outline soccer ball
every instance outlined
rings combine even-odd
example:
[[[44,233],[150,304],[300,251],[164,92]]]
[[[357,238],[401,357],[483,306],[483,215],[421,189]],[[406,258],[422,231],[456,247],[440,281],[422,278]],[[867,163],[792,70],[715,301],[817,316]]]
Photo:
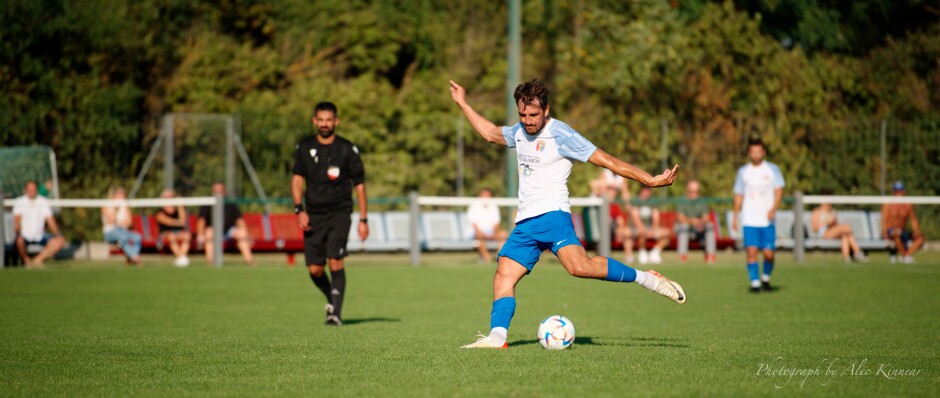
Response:
[[[544,348],[551,350],[558,350],[567,348],[572,345],[575,339],[575,329],[572,322],[564,316],[554,315],[543,320],[539,325],[537,337],[540,345]]]

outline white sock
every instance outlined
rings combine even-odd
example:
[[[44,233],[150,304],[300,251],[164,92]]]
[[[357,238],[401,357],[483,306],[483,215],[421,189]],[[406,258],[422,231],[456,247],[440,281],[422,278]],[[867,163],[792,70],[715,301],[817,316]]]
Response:
[[[756,288],[757,288],[761,287],[760,281],[756,280],[752,280],[754,281],[751,281],[751,287]]]
[[[507,338],[508,330],[502,327],[496,327],[490,330],[489,336],[494,342],[501,345],[506,342]]]
[[[647,272],[643,271],[637,270],[637,274],[636,277],[635,282],[648,289],[653,290],[656,286],[656,278],[652,275]]]
[[[762,274],[760,279],[764,282],[770,282],[770,276],[766,274]]]

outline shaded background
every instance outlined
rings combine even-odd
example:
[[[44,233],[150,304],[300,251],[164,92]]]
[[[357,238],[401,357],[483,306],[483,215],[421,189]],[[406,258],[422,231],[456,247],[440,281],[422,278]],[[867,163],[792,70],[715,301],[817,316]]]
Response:
[[[158,133],[160,116],[173,112],[234,114],[240,118],[242,140],[269,197],[288,197],[293,145],[310,132],[311,106],[324,99],[338,103],[342,123],[337,131],[363,149],[371,197],[400,197],[412,190],[435,195],[457,194],[457,130],[463,126],[465,193],[488,187],[505,196],[505,152],[478,139],[451,102],[446,81],[452,78],[467,87],[471,103],[490,120],[505,121],[507,7],[503,2],[485,1],[221,1],[144,0],[135,2],[10,0],[0,7],[0,141],[4,146],[42,144],[52,146],[58,157],[62,197],[103,197],[108,184],[131,185]],[[744,163],[744,146],[749,136],[762,136],[789,183],[785,192],[830,190],[837,194],[881,194],[881,128],[886,125],[887,181],[904,180],[914,196],[940,194],[940,1],[839,0],[638,1],[523,1],[522,79],[541,78],[553,89],[552,112],[606,150],[653,173],[660,169],[662,138],[665,129],[667,161],[683,165],[682,178],[700,178],[706,196],[730,197],[736,167]],[[207,195],[209,182],[223,173],[195,172],[220,161],[211,139],[193,136],[179,169],[179,190],[186,195]],[[575,167],[570,183],[572,195],[586,195],[594,167]],[[137,196],[155,196],[163,184],[156,172]],[[255,196],[248,183],[236,187],[236,196]],[[670,196],[681,194],[681,184],[667,189]]]

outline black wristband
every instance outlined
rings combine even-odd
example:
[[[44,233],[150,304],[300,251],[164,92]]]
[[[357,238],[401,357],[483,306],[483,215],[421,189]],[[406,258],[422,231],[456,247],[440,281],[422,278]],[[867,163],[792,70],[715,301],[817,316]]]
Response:
[[[298,214],[304,211],[304,206],[301,204],[295,204],[294,209],[294,213],[297,214]]]
[[[362,223],[368,224],[366,223],[368,223],[368,219],[367,217],[365,218],[360,218],[359,222]]]

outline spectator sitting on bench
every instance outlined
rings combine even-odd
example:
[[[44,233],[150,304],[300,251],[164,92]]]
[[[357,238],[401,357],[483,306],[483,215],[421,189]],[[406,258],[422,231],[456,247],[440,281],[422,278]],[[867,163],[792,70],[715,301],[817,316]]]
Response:
[[[852,228],[847,224],[842,224],[838,223],[837,214],[833,207],[830,203],[821,203],[820,206],[812,211],[811,223],[811,227],[815,234],[822,239],[837,239],[841,240],[841,250],[843,258],[845,262],[851,262],[853,258],[859,262],[869,262],[864,253],[860,248],[855,238]],[[832,192],[828,190],[821,190],[822,195],[832,195]]]
[[[486,242],[489,241],[496,241],[500,243],[500,247],[505,242],[508,236],[507,232],[500,227],[501,219],[498,207],[492,203],[491,199],[493,195],[489,189],[485,188],[480,191],[478,196],[479,200],[468,207],[467,218],[474,231],[474,243],[478,250],[480,255],[480,260],[484,263],[490,263],[491,257]]]
[[[638,239],[639,251],[639,263],[644,264],[648,263],[659,264],[662,262],[661,254],[663,250],[668,244],[672,233],[667,229],[661,226],[661,214],[658,208],[651,204],[650,200],[652,193],[651,187],[643,185],[640,190],[638,196],[639,202],[632,208],[632,217],[636,230],[636,235]],[[656,241],[652,250],[647,252],[646,246],[649,239],[652,239]]]
[[[246,223],[236,204],[229,203],[224,205],[223,226],[223,241],[234,239],[239,250],[246,264],[253,266],[254,264],[251,248],[251,240]],[[214,261],[214,236],[212,206],[202,206],[200,210],[197,225],[197,244],[204,247],[207,260],[210,267]],[[212,189],[213,195],[225,195],[226,191],[224,184],[218,182],[213,184]]]
[[[169,247],[175,258],[174,266],[185,267],[190,264],[188,257],[192,236],[187,227],[187,213],[184,207],[180,205],[178,206],[164,206],[158,209],[155,215],[155,219],[158,225],[161,239],[165,240]],[[176,196],[173,190],[168,188],[161,193],[161,198],[173,198]]]
[[[676,226],[678,251],[682,263],[686,262],[688,255],[690,235],[705,245],[705,259],[707,264],[714,264],[716,260],[716,240],[714,226],[710,217],[711,213],[708,205],[700,196],[700,183],[693,179],[686,184],[686,201],[681,203],[677,207],[677,222]]]
[[[106,206],[102,208],[102,217],[104,236],[105,242],[116,244],[124,253],[128,264],[141,265],[141,260],[140,255],[142,240],[141,234],[130,230],[132,223],[132,215],[126,202],[126,193],[123,187],[117,186],[112,186],[108,192],[108,199],[120,201],[120,204],[113,206]]]
[[[64,247],[65,241],[60,232],[52,212],[51,206],[47,202],[46,198],[38,195],[38,184],[34,181],[28,181],[24,187],[24,195],[16,199],[13,207],[15,239],[15,244],[19,253],[23,260],[26,268],[44,268],[44,260],[51,257]],[[29,254],[29,246],[42,246],[41,251],[32,258]],[[46,233],[45,228],[47,224],[52,234]]]
[[[607,198],[609,202],[609,207],[610,219],[612,223],[611,228],[614,233],[614,241],[622,244],[624,253],[625,264],[632,264],[634,261],[633,251],[634,241],[634,234],[629,225],[630,215],[632,210],[629,190],[625,187],[620,190],[618,190],[616,185],[606,187],[607,193]],[[623,207],[615,201],[619,191],[624,201]]]
[[[898,203],[896,204],[883,204],[882,209],[882,236],[890,241],[892,245],[890,249],[890,263],[899,261],[897,254],[901,255],[899,262],[909,264],[914,263],[913,256],[924,243],[925,237],[921,231],[912,203]],[[894,196],[904,196],[906,192],[903,182],[899,181],[894,184]],[[909,220],[911,225],[911,230],[905,229]]]

